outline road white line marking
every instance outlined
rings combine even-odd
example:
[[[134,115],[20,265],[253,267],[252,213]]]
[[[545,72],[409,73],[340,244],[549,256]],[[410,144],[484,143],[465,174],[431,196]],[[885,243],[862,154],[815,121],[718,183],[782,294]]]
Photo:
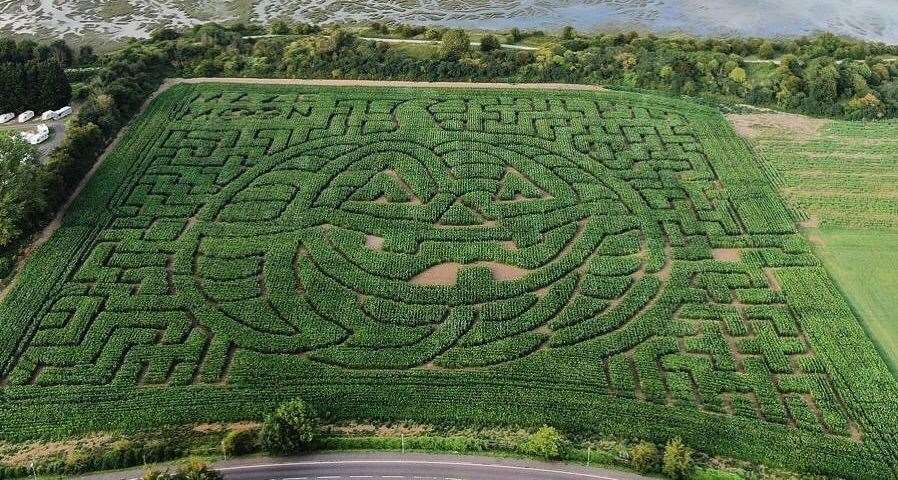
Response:
[[[620,477],[610,477],[602,475],[545,468],[508,465],[501,465],[471,462],[430,461],[424,460],[336,460],[332,461],[309,461],[237,466],[218,468],[217,470],[222,472],[287,467],[334,465],[385,464],[418,465],[451,466],[469,467],[502,470],[507,470],[523,472],[558,474],[576,477],[600,480],[620,480]],[[381,478],[406,478],[403,476],[384,476]]]
[[[316,479],[321,480],[330,480],[343,478],[339,476],[317,476]]]
[[[369,475],[350,475],[349,478],[363,479],[368,478],[373,478],[373,476]]]
[[[388,479],[387,478],[399,479],[400,478],[405,478],[404,476],[390,475],[385,475],[380,478]]]

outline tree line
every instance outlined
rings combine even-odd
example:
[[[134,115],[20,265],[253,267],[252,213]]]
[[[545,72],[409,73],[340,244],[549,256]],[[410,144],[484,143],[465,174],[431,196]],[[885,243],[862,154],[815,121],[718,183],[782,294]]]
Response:
[[[747,104],[819,116],[855,119],[898,117],[898,47],[828,35],[782,40],[763,39],[668,37],[636,33],[582,35],[567,27],[559,37],[513,29],[505,35],[487,35],[480,39],[480,48],[472,48],[466,31],[376,24],[363,31],[279,22],[270,27],[275,37],[245,38],[263,33],[259,26],[204,24],[185,31],[161,30],[145,41],[164,50],[182,76],[238,76],[434,80],[589,83],[628,89],[641,89],[694,97],[723,105]],[[443,47],[420,51],[384,42],[361,40],[362,35],[443,40]],[[503,49],[501,43],[517,43],[534,36],[539,47],[536,51]]]
[[[57,41],[47,45],[41,45],[29,40],[17,42],[11,39],[0,39],[0,113],[20,113],[27,110],[39,112],[51,109],[57,109],[68,104],[71,98],[71,88],[64,69],[74,63],[74,53],[64,41]]]

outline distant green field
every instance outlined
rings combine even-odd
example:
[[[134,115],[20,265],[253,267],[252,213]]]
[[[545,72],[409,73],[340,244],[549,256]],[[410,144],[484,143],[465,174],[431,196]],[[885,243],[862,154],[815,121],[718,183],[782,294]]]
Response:
[[[898,384],[747,148],[717,110],[656,96],[619,92],[202,85],[177,85],[155,100],[91,180],[56,234],[34,254],[0,309],[0,439],[61,435],[101,429],[142,429],[173,422],[222,421],[258,418],[289,397],[301,396],[333,419],[369,419],[471,426],[552,424],[573,435],[664,440],[678,436],[697,450],[843,478],[891,478],[898,468]]]
[[[898,130],[898,121],[872,122],[858,122],[836,121],[820,123],[817,132],[813,132],[815,121],[809,121],[810,125],[792,125],[808,131],[796,132],[787,128],[758,128],[755,140],[759,152],[781,182],[780,189],[792,207],[803,212],[808,218],[817,219],[821,227],[898,230]]]
[[[863,319],[872,337],[876,339],[882,350],[889,358],[894,369],[898,370],[898,272],[898,232],[874,232],[858,230],[825,229],[818,232],[822,242],[815,249]]]
[[[740,123],[753,126],[751,136],[756,149],[776,180],[781,192],[798,218],[811,227],[805,231],[829,270],[864,321],[869,332],[889,358],[894,370],[898,364],[898,134],[898,121],[868,123],[836,121],[823,122],[782,116],[783,121],[771,121],[763,116],[744,116]]]

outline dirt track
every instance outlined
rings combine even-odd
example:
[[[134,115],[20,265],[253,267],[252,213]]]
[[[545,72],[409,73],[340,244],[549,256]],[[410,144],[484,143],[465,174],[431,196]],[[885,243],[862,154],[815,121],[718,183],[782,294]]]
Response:
[[[254,84],[287,85],[330,86],[361,87],[393,87],[426,88],[484,89],[512,89],[547,90],[600,91],[606,88],[598,85],[566,84],[558,83],[483,83],[473,82],[429,82],[407,81],[357,80],[309,79],[292,79],[240,78],[228,77],[226,78],[194,78],[186,79],[178,78],[166,80],[159,91],[164,90],[175,84],[184,83],[192,84],[203,83]]]

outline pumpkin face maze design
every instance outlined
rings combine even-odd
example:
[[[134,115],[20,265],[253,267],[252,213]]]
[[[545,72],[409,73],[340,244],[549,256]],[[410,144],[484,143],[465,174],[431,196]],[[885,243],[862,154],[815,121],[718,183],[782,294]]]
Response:
[[[90,208],[75,208],[58,235],[71,243],[63,267],[48,272],[40,295],[20,295],[21,328],[0,364],[0,382],[18,392],[60,387],[183,388],[188,392],[298,391],[307,386],[409,385],[409,389],[446,387],[474,399],[478,387],[585,395],[780,424],[845,439],[859,439],[863,432],[778,282],[774,268],[818,268],[782,208],[759,209],[752,200],[776,198],[767,184],[744,182],[726,162],[730,151],[703,125],[712,114],[657,100],[611,93],[468,92],[183,86],[158,101],[129,141],[84,194]]]
[[[603,312],[613,312],[634,285],[644,277],[651,258],[638,221],[616,190],[624,190],[636,199],[625,183],[578,166],[574,161],[534,146],[504,147],[484,141],[451,141],[427,147],[401,140],[406,134],[401,127],[394,137],[348,147],[331,159],[329,152],[311,151],[289,167],[282,165],[251,180],[201,227],[222,233],[198,235],[195,267],[191,272],[206,307],[226,331],[237,328],[244,333],[233,340],[238,347],[281,353],[303,353],[315,360],[353,368],[449,368],[507,362],[549,346],[554,329],[580,323]],[[625,260],[628,265],[605,275],[614,286],[599,292],[592,276],[601,263]],[[517,347],[498,357],[459,359],[456,352],[485,350],[513,341]],[[261,220],[276,231],[261,239],[252,225]],[[290,291],[272,291],[270,275],[278,285],[291,285]],[[302,179],[298,184],[270,183],[285,177]],[[272,208],[273,192],[283,192],[278,208]],[[233,270],[230,277],[221,271],[241,263],[247,270]],[[233,298],[233,291],[253,292],[249,297]],[[235,242],[234,231],[249,235]],[[314,326],[315,340],[304,333]],[[229,208],[241,204],[240,214]],[[257,199],[242,205],[241,198]]]

